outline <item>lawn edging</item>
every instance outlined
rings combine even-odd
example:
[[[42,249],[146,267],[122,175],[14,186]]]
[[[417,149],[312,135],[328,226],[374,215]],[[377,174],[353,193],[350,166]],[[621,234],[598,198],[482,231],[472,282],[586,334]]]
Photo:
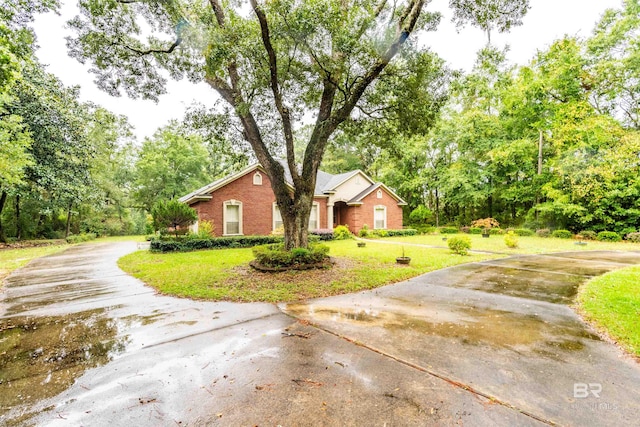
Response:
[[[592,279],[585,283],[580,287],[576,301],[576,310],[585,320],[606,337],[619,345],[635,357],[640,359],[640,265],[636,265],[610,272]]]

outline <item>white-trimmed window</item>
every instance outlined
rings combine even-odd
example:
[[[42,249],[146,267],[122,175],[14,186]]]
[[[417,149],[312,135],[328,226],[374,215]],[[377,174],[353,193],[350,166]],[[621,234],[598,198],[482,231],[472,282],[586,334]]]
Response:
[[[256,185],[262,185],[262,176],[257,170],[253,176],[253,184]]]
[[[279,228],[283,226],[283,222],[281,214],[278,206],[276,202],[274,202],[273,205],[272,215],[273,221],[272,226],[272,230],[275,231]]]
[[[377,190],[377,197],[378,199],[382,199],[383,195],[382,194],[382,190],[378,189],[380,190]]]
[[[313,231],[319,228],[319,202],[314,202],[311,208],[309,222],[309,230]],[[273,202],[273,222],[272,226],[274,231],[283,226],[282,217],[276,202]]]
[[[243,235],[242,213],[242,202],[235,200],[224,201],[223,208],[223,224],[224,228],[223,233],[225,235]]]
[[[374,208],[374,229],[387,229],[387,211],[386,206],[380,205],[375,205]]]
[[[312,205],[310,213],[309,224],[309,230],[315,230],[319,229],[319,205],[316,201]]]

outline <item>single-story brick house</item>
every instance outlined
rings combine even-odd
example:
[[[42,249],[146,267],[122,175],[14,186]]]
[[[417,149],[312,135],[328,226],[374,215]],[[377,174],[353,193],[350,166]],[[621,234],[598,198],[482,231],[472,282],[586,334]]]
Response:
[[[241,171],[213,182],[178,199],[196,210],[198,215],[198,221],[213,221],[216,236],[244,235],[267,235],[282,226],[282,220],[269,179],[264,170],[258,163],[254,163]],[[357,233],[365,224],[371,229],[402,229],[402,206],[407,204],[389,188],[382,183],[377,183],[360,170],[354,170],[349,172],[335,175],[318,170],[314,200],[309,223],[309,230],[334,228],[339,225],[347,225],[352,232]],[[197,223],[193,226],[197,231]]]

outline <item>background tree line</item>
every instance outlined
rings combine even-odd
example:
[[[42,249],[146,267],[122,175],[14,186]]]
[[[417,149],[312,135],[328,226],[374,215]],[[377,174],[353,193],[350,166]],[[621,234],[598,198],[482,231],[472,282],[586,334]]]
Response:
[[[625,0],[621,9],[607,11],[588,38],[567,37],[538,52],[526,66],[513,66],[506,61],[507,51],[489,45],[478,53],[475,67],[469,74],[449,69],[443,60],[428,50],[404,48],[366,92],[350,117],[332,135],[321,168],[336,173],[358,168],[393,187],[408,202],[405,223],[467,225],[474,219],[491,216],[504,224],[562,228],[625,231],[640,227],[640,8],[638,0]],[[0,30],[0,198],[0,238],[64,237],[70,233],[124,234],[149,232],[149,212],[157,201],[176,198],[240,168],[255,159],[236,119],[227,109],[193,106],[182,121],[172,121],[142,142],[136,141],[128,120],[78,98],[78,88],[66,88],[38,62],[34,54],[35,37],[29,27],[33,14],[57,7],[56,1],[40,2],[21,0],[2,11]],[[522,10],[509,22],[477,17],[475,23],[486,31],[509,29],[527,9],[522,1]],[[296,153],[301,157],[312,129],[309,125],[295,130]]]
[[[565,37],[537,53],[526,66],[512,66],[506,60],[507,51],[488,45],[478,53],[474,69],[468,74],[449,71],[443,62],[430,54],[404,58],[408,78],[383,80],[368,95],[369,104],[334,140],[324,164],[326,168],[337,172],[346,168],[360,168],[395,188],[409,203],[405,222],[469,225],[473,219],[495,216],[501,223],[536,228],[566,228],[576,231],[587,229],[626,232],[640,227],[640,8],[638,0],[624,0],[622,9],[606,11],[588,38]],[[413,222],[408,215],[416,209]]]

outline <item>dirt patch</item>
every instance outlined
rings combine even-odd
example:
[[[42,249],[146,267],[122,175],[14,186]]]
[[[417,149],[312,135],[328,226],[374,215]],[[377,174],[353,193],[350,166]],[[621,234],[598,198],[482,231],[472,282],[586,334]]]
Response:
[[[25,248],[40,247],[58,245],[62,245],[67,244],[66,240],[62,239],[55,239],[53,240],[30,240],[18,241],[10,243],[0,243],[0,250],[11,249],[18,249]]]

